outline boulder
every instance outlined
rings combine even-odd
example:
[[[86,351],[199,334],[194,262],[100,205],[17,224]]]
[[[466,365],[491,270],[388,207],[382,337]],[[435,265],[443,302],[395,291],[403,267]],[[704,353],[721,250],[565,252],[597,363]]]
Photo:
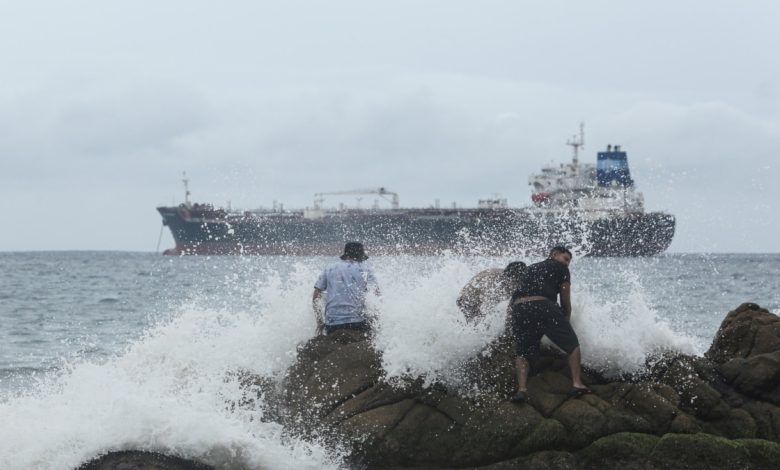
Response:
[[[556,350],[547,350],[532,364],[528,403],[514,404],[507,399],[514,388],[514,355],[511,340],[503,336],[454,372],[465,385],[456,389],[437,383],[428,386],[420,377],[389,381],[382,376],[381,357],[365,334],[344,330],[312,339],[299,349],[297,361],[278,382],[245,374],[240,377],[247,389],[245,397],[229,406],[264,407],[263,419],[278,421],[293,435],[346,449],[350,467],[372,469],[428,468],[532,469],[663,468],[772,468],[780,459],[780,324],[776,316],[753,304],[744,304],[727,315],[709,351],[702,358],[672,353],[649,359],[646,373],[610,380],[591,370],[584,370],[585,379],[595,393],[571,400],[565,395],[571,385],[566,359]],[[153,456],[117,453],[104,458],[148,458],[149,466],[128,468],[210,468],[193,466],[176,467],[157,454]],[[86,468],[125,468],[100,465]]]
[[[744,303],[733,311],[729,312],[720,327],[710,348],[704,356],[718,364],[718,369],[729,385],[739,392],[751,398],[768,401],[780,406],[780,317],[753,303]]]
[[[579,399],[568,399],[566,393],[571,385],[565,356],[551,349],[532,365],[528,403],[519,406],[507,400],[514,387],[513,342],[504,336],[461,366],[457,374],[470,385],[454,391],[438,383],[426,388],[417,377],[389,383],[381,378],[381,358],[366,337],[351,332],[316,338],[301,349],[299,362],[291,369],[282,386],[287,427],[300,429],[302,435],[334,436],[351,450],[354,463],[371,468],[442,468],[471,466],[475,468],[509,468],[513,465],[535,468],[557,465],[566,468],[627,467],[655,466],[671,468],[682,460],[697,469],[706,463],[721,462],[752,468],[755,453],[772,456],[777,444],[761,447],[755,442],[777,441],[779,411],[773,400],[772,378],[780,371],[773,336],[759,330],[774,325],[773,315],[749,303],[729,313],[710,351],[703,358],[670,353],[652,360],[645,375],[609,381],[591,369],[584,372],[594,392]],[[679,460],[688,446],[697,458]],[[756,451],[752,453],[738,440],[747,440]],[[747,349],[741,346],[747,336],[754,345]],[[740,368],[732,368],[732,361],[745,361]],[[716,343],[726,350],[717,351]]]
[[[753,303],[743,303],[737,308],[727,314],[715,336],[712,345],[704,356],[718,364],[723,364],[733,359],[745,359],[758,355],[780,351],[780,317]]]
[[[198,462],[174,456],[164,455],[160,453],[140,451],[117,451],[108,453],[92,460],[80,466],[77,470],[214,470],[215,467]]]

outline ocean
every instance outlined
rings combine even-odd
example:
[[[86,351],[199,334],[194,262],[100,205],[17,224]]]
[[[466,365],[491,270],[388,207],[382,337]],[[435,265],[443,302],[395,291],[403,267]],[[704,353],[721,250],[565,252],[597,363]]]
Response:
[[[34,252],[30,253],[0,253],[0,469],[68,469],[108,451],[127,449],[155,450],[200,460],[224,468],[343,468],[343,451],[290,436],[280,425],[262,420],[262,411],[229,407],[243,393],[235,372],[245,370],[277,381],[296,359],[296,347],[312,336],[316,327],[311,308],[311,289],[321,269],[336,257],[165,257],[151,253],[101,252]],[[726,313],[744,302],[754,302],[776,313],[780,311],[780,254],[666,254],[648,258],[575,258],[571,265],[573,310],[572,321],[582,344],[584,364],[610,376],[640,372],[648,359],[665,350],[699,355],[706,351]],[[376,257],[371,259],[383,294],[369,300],[380,316],[376,344],[382,352],[385,375],[389,378],[411,375],[460,387],[450,372],[496,337],[503,327],[505,305],[499,305],[478,326],[465,323],[455,304],[460,288],[480,269],[505,266],[511,259],[449,256],[435,257]]]

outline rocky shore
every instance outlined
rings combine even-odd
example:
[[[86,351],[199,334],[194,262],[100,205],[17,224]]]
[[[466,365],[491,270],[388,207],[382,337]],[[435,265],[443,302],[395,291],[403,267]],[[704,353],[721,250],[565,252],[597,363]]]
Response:
[[[263,390],[266,417],[284,424],[290,433],[348,448],[351,467],[372,469],[409,468],[551,469],[652,468],[774,468],[780,460],[780,317],[748,302],[728,314],[704,357],[670,354],[648,359],[648,367],[642,375],[610,380],[586,369],[585,379],[595,393],[574,400],[566,397],[570,384],[565,358],[550,350],[534,364],[529,384],[529,401],[519,406],[506,400],[515,384],[510,340],[500,340],[462,367],[463,378],[473,384],[468,393],[436,384],[425,387],[419,378],[391,384],[382,379],[381,359],[362,335],[348,330],[313,339],[301,347],[297,361],[280,385],[246,375],[248,395],[238,406],[259,406],[252,393]],[[115,469],[120,455],[130,464],[148,457],[150,465],[120,467],[165,469],[210,468],[204,464],[138,452],[108,454],[81,467],[85,469]]]

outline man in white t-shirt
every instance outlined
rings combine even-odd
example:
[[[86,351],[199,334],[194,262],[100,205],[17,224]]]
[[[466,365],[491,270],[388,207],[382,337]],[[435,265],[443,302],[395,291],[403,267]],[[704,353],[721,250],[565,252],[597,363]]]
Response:
[[[370,287],[375,293],[379,293],[377,281],[371,265],[365,262],[368,258],[362,244],[357,242],[347,242],[341,260],[326,267],[315,284],[312,301],[317,321],[317,335],[322,334],[323,329],[328,334],[339,329],[349,329],[370,332],[370,324],[366,315],[365,298]],[[321,300],[323,291],[327,293],[323,312]]]

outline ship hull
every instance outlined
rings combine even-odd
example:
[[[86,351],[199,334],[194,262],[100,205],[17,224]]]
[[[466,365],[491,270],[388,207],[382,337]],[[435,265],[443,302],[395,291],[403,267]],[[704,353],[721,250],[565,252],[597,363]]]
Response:
[[[347,211],[309,220],[300,213],[236,214],[210,211],[200,213],[181,207],[157,207],[172,234],[177,246],[164,253],[174,255],[330,255],[341,253],[345,241],[362,241],[372,255],[435,255],[447,252],[469,255],[496,256],[518,256],[544,253],[551,245],[562,244],[572,247],[580,254],[595,256],[651,256],[665,251],[671,243],[675,228],[674,216],[662,213],[620,214],[588,220],[575,212],[531,211],[527,210],[435,209],[368,211]]]

